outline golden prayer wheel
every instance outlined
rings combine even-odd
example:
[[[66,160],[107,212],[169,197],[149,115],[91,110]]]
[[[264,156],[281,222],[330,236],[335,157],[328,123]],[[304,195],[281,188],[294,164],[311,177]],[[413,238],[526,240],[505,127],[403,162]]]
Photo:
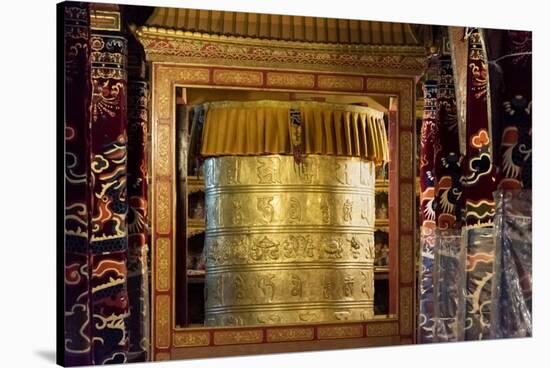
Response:
[[[203,142],[202,154],[208,157],[205,162],[206,228],[205,238],[206,266],[206,290],[205,323],[209,326],[233,326],[267,324],[284,324],[362,320],[373,317],[374,279],[374,191],[375,179],[374,160],[365,158],[367,152],[354,156],[319,154],[306,147],[303,162],[297,163],[291,154],[264,154],[289,151],[291,143],[280,136],[278,142],[267,142],[272,149],[250,145],[250,140],[241,138],[249,148],[231,147],[217,136],[212,137],[216,107],[213,103],[209,108],[203,138],[211,143]],[[274,113],[271,123],[288,119],[288,105],[283,105],[287,113]],[[327,109],[332,104],[308,104],[303,106]],[[312,134],[312,119],[304,128],[305,134]],[[349,113],[349,121],[366,122],[365,118],[355,118]],[[231,135],[231,125],[226,122],[225,134]],[[227,117],[240,115],[226,111],[222,114]],[[349,151],[361,153],[361,147],[357,147]],[[352,126],[348,132],[362,132]],[[224,155],[220,155],[220,143],[224,146]],[[387,155],[387,149],[383,149],[381,156]],[[300,113],[307,118],[307,110]],[[262,116],[257,112],[248,116]],[[217,152],[209,156],[209,149]],[[352,139],[342,141],[349,145]],[[334,147],[340,144],[334,139]],[[282,121],[276,129],[281,130]],[[218,105],[220,109],[229,105]],[[385,135],[385,130],[377,133]]]

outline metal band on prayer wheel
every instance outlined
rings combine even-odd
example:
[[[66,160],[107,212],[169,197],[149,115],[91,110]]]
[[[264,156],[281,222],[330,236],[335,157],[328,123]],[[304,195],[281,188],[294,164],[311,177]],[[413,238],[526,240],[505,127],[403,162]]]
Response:
[[[300,165],[295,164],[293,156],[270,155],[266,156],[228,156],[208,158],[205,163],[207,221],[206,226],[206,324],[210,326],[310,323],[368,319],[373,317],[374,279],[374,163],[358,158],[315,155],[308,155]]]

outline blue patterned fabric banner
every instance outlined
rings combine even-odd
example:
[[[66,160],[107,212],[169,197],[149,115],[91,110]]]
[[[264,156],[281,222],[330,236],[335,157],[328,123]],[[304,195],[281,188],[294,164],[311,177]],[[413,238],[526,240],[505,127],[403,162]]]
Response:
[[[496,260],[493,287],[493,298],[491,316],[491,337],[496,338],[532,336],[532,207],[531,190],[514,190],[512,191],[499,191],[495,193],[496,210],[495,223]]]
[[[441,342],[462,341],[464,337],[464,315],[465,301],[464,297],[465,257],[465,246],[462,240],[462,230],[450,229],[452,230],[437,230],[434,253],[435,257],[434,274],[434,342]]]
[[[493,226],[481,228],[464,229],[465,234],[464,239],[467,250],[466,271],[466,302],[465,329],[465,340],[480,340],[489,338],[490,330],[490,320],[492,293],[492,281],[494,273],[495,247]]]

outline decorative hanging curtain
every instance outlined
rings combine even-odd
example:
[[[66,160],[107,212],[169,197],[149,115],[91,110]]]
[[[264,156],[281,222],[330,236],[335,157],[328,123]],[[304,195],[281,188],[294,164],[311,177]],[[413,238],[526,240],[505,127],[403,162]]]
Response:
[[[256,101],[258,102],[219,102],[209,103],[203,136],[201,155],[205,157],[235,155],[293,154],[293,126],[289,122],[289,110],[299,111],[301,117],[301,137],[300,142],[303,146],[303,153],[355,157],[359,157],[377,163],[389,161],[388,144],[382,112],[367,107],[317,102]]]
[[[495,211],[493,192],[496,188],[496,183],[494,173],[490,108],[488,67],[485,47],[480,29],[474,28],[467,31],[468,43],[468,58],[466,78],[466,149],[462,181],[465,206],[466,243],[467,251],[466,298],[466,317],[465,336],[466,340],[484,339],[489,337],[491,292],[495,251],[493,236],[492,222]]]
[[[311,102],[258,101],[209,103],[206,112],[201,153],[205,159],[206,231],[205,235],[206,265],[206,295],[205,318],[207,325],[218,326],[363,320],[374,317],[374,165],[388,160],[387,138],[382,113],[367,107]]]
[[[480,31],[475,27],[469,32],[468,41],[467,88],[466,97],[467,106],[466,115],[466,130],[467,144],[462,181],[466,212],[465,217],[466,225],[470,227],[491,226],[494,210],[494,202],[492,194],[496,187],[492,157],[490,106],[488,98],[489,88],[488,68],[485,48]]]
[[[66,142],[65,162],[66,172],[65,235],[65,346],[64,365],[79,365],[123,363],[128,361],[129,337],[127,324],[130,313],[128,285],[129,267],[138,267],[130,270],[130,276],[137,282],[139,291],[133,297],[136,317],[145,312],[137,298],[145,284],[135,278],[139,272],[144,276],[145,256],[144,239],[132,239],[132,250],[128,253],[128,194],[130,194],[135,217],[144,216],[140,196],[145,195],[146,187],[128,189],[127,140],[128,115],[127,110],[127,38],[122,32],[110,32],[93,28],[90,15],[97,4],[67,2],[59,5],[64,8],[65,70],[65,120]],[[143,157],[143,145],[134,155],[138,167]],[[142,229],[134,228],[133,236],[142,238]],[[138,145],[144,141],[141,135]]]
[[[434,341],[476,340],[497,337],[531,336],[531,191],[518,189],[531,187],[531,33],[521,31],[481,30],[476,28],[448,27],[452,59],[442,56],[439,61],[440,75],[438,88],[436,136],[433,142],[434,151],[424,150],[421,160],[421,177],[428,172],[431,161],[435,160],[433,173],[435,185],[435,216],[437,223],[435,234],[435,265],[432,273],[425,265],[432,265],[425,251],[427,242],[422,241],[423,261],[420,309],[420,327],[428,325],[425,311],[432,301],[421,297],[429,297],[429,279],[433,274],[434,298]],[[420,330],[419,341],[428,342],[428,331]],[[427,219],[423,218],[422,234],[425,234]],[[422,189],[423,199],[430,192]],[[423,134],[429,126],[429,122],[423,126]]]
[[[434,198],[434,141],[437,134],[436,118],[437,114],[437,96],[438,86],[436,80],[427,80],[423,85],[424,101],[424,109],[421,130],[420,145],[420,214],[421,222],[420,231],[421,265],[419,305],[419,327],[418,336],[421,343],[433,342],[434,314],[434,280],[433,276],[434,264],[435,219]]]
[[[523,337],[532,336],[532,200],[530,191],[525,190],[507,191],[495,191],[496,208],[495,223],[495,242],[499,245],[496,250],[495,273],[492,294],[492,304],[490,327],[491,338]]]
[[[490,334],[491,338],[532,336],[531,300],[532,288],[532,205],[531,182],[532,154],[532,122],[531,118],[532,100],[532,33],[528,31],[498,30],[485,30],[491,82],[492,118],[495,141],[495,163],[497,167],[497,183],[499,190],[494,193],[496,205],[495,224],[495,269],[492,293]]]
[[[434,281],[434,323],[433,327],[434,335],[433,342],[443,342],[462,341],[464,338],[464,325],[465,303],[464,297],[465,257],[465,248],[462,243],[462,237],[459,231],[454,229],[446,230],[436,230],[435,242]]]
[[[127,322],[129,339],[128,362],[148,361],[149,341],[149,324],[148,255],[149,231],[148,225],[147,144],[149,88],[144,76],[144,72],[139,55],[139,46],[135,39],[131,39],[129,53],[133,56],[132,61],[129,65],[128,86],[128,189],[127,187],[129,205],[128,216],[128,258],[127,262],[128,278],[127,282],[130,314]]]
[[[91,94],[89,51],[88,47],[90,36],[89,30],[90,16],[89,3],[63,3],[64,23],[65,76],[64,80],[65,100],[64,126],[65,130],[65,200],[64,257],[65,261],[64,270],[64,361],[57,362],[67,366],[88,365],[92,363],[91,352],[91,334],[89,294],[90,283],[89,260],[90,217],[89,170],[90,166],[87,143],[89,132],[89,106]]]
[[[494,161],[498,166],[497,175],[498,189],[505,190],[531,189],[532,145],[532,122],[531,118],[532,100],[532,34],[528,31],[493,30],[485,30],[487,42],[487,48],[491,80],[492,120],[494,129],[495,147]]]
[[[456,96],[452,62],[451,57],[447,55],[442,55],[439,61],[439,80],[438,84],[436,134],[434,141],[434,168],[433,173],[435,185],[435,200],[434,208],[437,227],[442,230],[453,229],[461,230],[462,220],[463,202],[461,176],[463,156],[460,154]]]
[[[464,336],[464,307],[465,249],[462,239],[462,214],[464,207],[463,202],[461,178],[462,170],[462,156],[459,149],[459,139],[456,98],[452,62],[450,56],[442,55],[439,59],[439,79],[438,83],[436,132],[434,140],[433,158],[434,162],[433,174],[434,180],[434,208],[436,224],[434,247],[435,260],[434,275],[434,340],[439,342],[450,341],[461,341]]]

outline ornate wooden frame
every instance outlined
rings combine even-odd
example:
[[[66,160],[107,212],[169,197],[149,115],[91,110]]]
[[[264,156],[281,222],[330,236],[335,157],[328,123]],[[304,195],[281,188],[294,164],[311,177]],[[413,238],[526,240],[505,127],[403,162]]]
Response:
[[[293,69],[282,69],[276,62],[258,61],[257,66],[228,66],[216,59],[205,58],[202,63],[189,64],[183,55],[178,59],[182,62],[175,63],[172,54],[163,61],[156,46],[160,41],[153,41],[137,31],[138,36],[143,44],[149,61],[152,84],[152,171],[151,175],[152,259],[151,303],[152,307],[152,360],[161,360],[260,353],[314,350],[402,344],[409,344],[415,342],[415,286],[414,245],[415,147],[413,119],[415,115],[415,76],[420,74],[419,69],[412,75],[410,68],[401,73],[393,69],[392,75],[372,74],[363,71],[341,73],[339,65],[332,65],[333,71],[322,70],[314,65],[298,65]],[[399,203],[390,206],[390,218],[398,225],[390,236],[397,245],[390,261],[397,293],[389,308],[396,312],[395,317],[358,322],[283,326],[279,325],[254,327],[176,328],[174,315],[175,301],[176,189],[175,140],[176,132],[175,119],[176,87],[226,88],[273,91],[306,91],[331,93],[380,94],[393,96],[393,106],[390,110],[390,129],[399,139],[392,139],[391,160],[398,163],[390,169],[391,190]],[[162,49],[168,48],[169,39],[164,39]],[[378,64],[376,71],[384,66]]]

